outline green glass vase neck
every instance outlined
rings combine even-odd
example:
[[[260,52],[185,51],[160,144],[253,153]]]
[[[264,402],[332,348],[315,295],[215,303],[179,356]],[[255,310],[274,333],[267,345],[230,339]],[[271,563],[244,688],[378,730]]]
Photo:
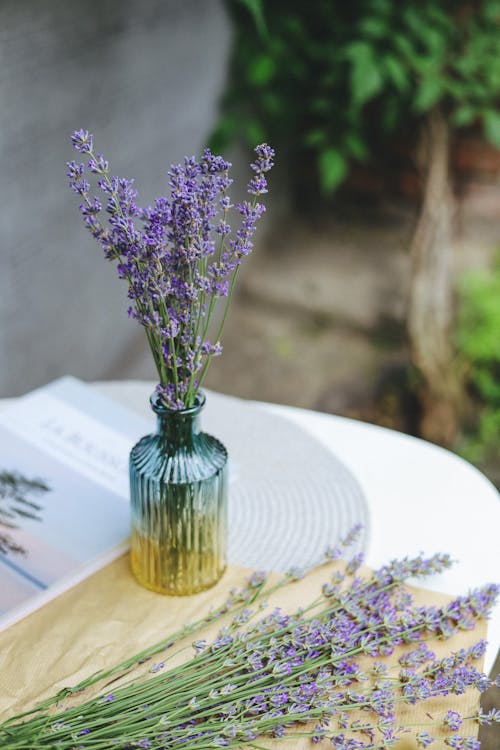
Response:
[[[165,440],[174,448],[192,445],[196,440],[197,435],[200,433],[200,415],[205,403],[205,396],[201,391],[196,395],[195,404],[190,408],[179,410],[170,409],[163,404],[155,391],[150,398],[151,407],[157,416],[157,431],[159,436]]]

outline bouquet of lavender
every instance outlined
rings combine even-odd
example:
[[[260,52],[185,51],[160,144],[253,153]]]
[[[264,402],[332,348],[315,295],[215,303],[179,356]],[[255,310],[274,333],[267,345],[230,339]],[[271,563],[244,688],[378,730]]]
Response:
[[[266,598],[298,578],[296,570],[274,583],[261,573],[253,574],[244,588],[232,591],[223,605],[147,650],[56,695],[34,709],[0,724],[0,746],[5,750],[47,748],[70,750],[122,748],[206,750],[212,748],[245,746],[261,750],[270,739],[302,738],[338,750],[383,750],[396,746],[401,736],[410,740],[408,747],[428,747],[478,750],[474,725],[500,722],[500,711],[458,710],[457,697],[469,690],[483,692],[492,682],[473,665],[484,654],[485,641],[437,656],[432,649],[489,614],[499,587],[488,585],[443,606],[416,606],[403,583],[407,578],[431,575],[451,565],[447,554],[391,562],[373,573],[359,573],[360,556],[347,563],[335,563],[321,593],[296,610],[274,609],[266,614]],[[167,660],[186,649],[181,640],[197,634],[191,659],[170,667]],[[338,548],[327,552],[328,564],[342,556],[355,537],[352,533]],[[223,618],[227,620],[214,638],[202,637],[204,627]],[[408,719],[407,707],[422,704],[422,710]]]
[[[230,163],[206,150],[200,160],[186,158],[183,165],[172,166],[169,172],[170,198],[159,197],[151,207],[141,208],[136,204],[137,193],[131,180],[110,176],[107,162],[101,154],[94,154],[93,135],[79,129],[72,137],[73,148],[86,157],[86,163],[68,162],[69,186],[83,199],[80,208],[85,224],[104,250],[106,258],[117,263],[118,276],[128,282],[128,295],[132,302],[129,312],[145,329],[159,377],[158,394],[166,407],[180,410],[194,406],[196,393],[203,383],[211,358],[222,353],[221,336],[240,264],[252,249],[252,239],[258,221],[266,208],[256,199],[267,192],[266,174],[273,166],[274,150],[265,144],[255,147],[256,159],[251,165],[254,174],[248,185],[249,199],[237,205],[236,210],[240,217],[240,225],[234,236],[229,221],[232,205],[228,190],[232,182],[229,176]],[[221,320],[215,334],[210,338],[210,325],[219,299],[226,301]],[[89,172],[106,200],[104,209],[100,199],[91,193]]]

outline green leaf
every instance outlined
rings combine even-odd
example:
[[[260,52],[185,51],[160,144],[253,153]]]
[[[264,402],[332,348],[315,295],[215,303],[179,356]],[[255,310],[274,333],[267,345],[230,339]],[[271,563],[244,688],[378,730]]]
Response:
[[[469,86],[462,81],[454,79],[450,77],[443,81],[443,88],[448,98],[455,101],[458,105],[462,105],[464,101],[469,101]]]
[[[423,40],[427,48],[430,55],[434,58],[441,58],[445,51],[448,40],[446,35],[435,29],[429,27],[426,31],[425,36]]]
[[[354,105],[360,107],[367,101],[375,96],[383,87],[383,79],[377,64],[373,48],[365,42],[361,41],[356,41],[348,46],[346,54],[351,63],[351,71],[350,80],[352,101]]]
[[[438,11],[434,9],[434,18],[430,17],[428,10],[410,5],[402,13],[402,18],[405,25],[407,34],[414,37],[427,51],[434,55],[443,51],[445,48],[450,36],[450,28],[447,24],[447,17],[445,11]]]
[[[383,65],[387,76],[390,81],[398,91],[404,91],[408,88],[409,80],[407,71],[397,58],[392,56],[385,56],[383,59]]]
[[[268,32],[263,11],[263,0],[238,0],[249,12],[253,19],[256,27],[261,37],[267,37]]]
[[[500,272],[496,270],[492,272],[470,272],[462,277],[459,287],[459,301],[457,335],[456,339],[459,351],[476,364],[482,363],[491,366],[496,362],[500,363]]]
[[[493,0],[489,0],[484,5],[481,10],[484,17],[485,21],[492,24],[495,31],[498,23],[498,19],[500,14],[500,2]]]
[[[414,107],[416,111],[421,113],[429,110],[436,104],[441,97],[443,92],[442,82],[437,75],[422,80],[418,88],[414,102]]]
[[[327,135],[325,131],[317,129],[308,132],[304,137],[304,141],[305,145],[312,147],[322,146],[326,143],[327,139]]]
[[[366,159],[368,155],[368,151],[366,145],[363,141],[359,136],[352,133],[348,133],[344,139],[344,143],[347,151],[356,159],[361,160],[359,161]]]
[[[388,25],[382,19],[372,15],[361,19],[359,28],[362,34],[377,39],[386,38],[389,32]]]
[[[451,117],[451,121],[454,126],[459,127],[464,127],[472,123],[477,115],[476,109],[468,105],[464,105],[457,108]]]
[[[415,54],[415,50],[413,45],[406,36],[398,33],[394,33],[392,37],[392,41],[395,49],[399,51],[403,57],[410,61],[412,61]]]
[[[347,171],[347,164],[345,158],[336,150],[331,148],[320,153],[318,160],[319,173],[322,187],[324,191],[330,193],[342,182],[346,175]]]
[[[427,23],[432,25],[442,33],[455,34],[456,30],[456,17],[445,8],[439,8],[432,4],[427,7]]]
[[[483,399],[491,403],[500,404],[500,386],[498,382],[497,374],[488,367],[475,367],[475,384]]]
[[[484,113],[483,120],[483,127],[485,135],[489,142],[498,147],[500,147],[500,112],[493,110],[489,110]]]
[[[265,85],[271,81],[276,71],[276,66],[274,60],[269,55],[261,54],[253,62],[248,71],[248,76],[250,83],[260,87]]]

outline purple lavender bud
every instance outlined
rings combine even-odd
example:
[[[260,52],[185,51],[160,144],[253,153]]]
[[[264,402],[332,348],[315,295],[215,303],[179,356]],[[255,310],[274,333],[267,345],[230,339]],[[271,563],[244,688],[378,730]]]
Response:
[[[248,580],[248,586],[253,589],[259,587],[266,582],[267,578],[267,573],[263,571],[254,571]]]
[[[220,156],[213,155],[209,149],[205,149],[202,159],[200,163],[201,169],[204,173],[214,174],[227,171],[231,168],[232,164],[226,161]]]
[[[218,224],[215,230],[217,234],[221,235],[222,236],[228,236],[231,232],[231,227],[228,222],[224,221],[226,220],[221,219]]]
[[[328,546],[325,551],[324,555],[326,560],[339,560],[342,556],[342,550],[340,546],[334,547],[336,546]]]
[[[300,580],[304,578],[305,572],[303,568],[297,567],[293,567],[288,570],[286,574],[289,579],[295,581]]]
[[[150,671],[151,673],[155,674],[161,671],[164,667],[164,662],[158,662],[160,663],[156,663],[151,666]]]
[[[270,171],[274,163],[275,151],[271,147],[264,143],[256,146],[254,150],[257,156],[256,161],[251,164],[251,168],[256,172],[265,172]]]
[[[444,725],[453,731],[457,730],[461,727],[462,723],[462,719],[460,715],[455,711],[448,711],[443,720]]]
[[[353,557],[349,562],[346,567],[346,573],[349,575],[353,575],[359,568],[363,564],[364,557],[363,553],[359,553]]]
[[[267,187],[267,182],[265,178],[261,173],[255,177],[251,179],[248,185],[248,193],[257,196],[264,194],[268,192]]]
[[[488,713],[483,713],[482,709],[479,709],[475,717],[474,717],[477,722],[482,725],[484,724],[489,725],[496,723],[500,723],[500,709],[494,709],[494,708],[487,712]]]
[[[315,744],[322,741],[326,733],[326,728],[322,727],[322,726],[317,724],[314,728],[314,733],[311,739],[314,744]]]
[[[435,659],[435,655],[428,647],[426,643],[422,643],[418,648],[400,657],[399,662],[402,666],[413,667],[424,664],[426,662]]]
[[[250,181],[247,187],[248,193],[252,195],[257,196],[267,193],[267,182],[264,174],[269,171],[273,166],[274,150],[265,144],[256,147],[255,152],[258,158],[250,165],[256,174]]]
[[[276,724],[272,731],[272,736],[277,739],[282,738],[285,736],[285,726],[281,724]]]
[[[91,172],[95,174],[102,174],[107,173],[108,169],[108,162],[104,158],[102,154],[99,154],[95,157],[91,157],[88,162],[88,167]]]
[[[207,641],[203,639],[204,640],[198,640],[194,641],[192,645],[194,649],[197,654],[202,652],[206,650],[207,646]]]
[[[434,742],[434,738],[425,731],[421,732],[417,733],[416,738],[417,746],[420,748],[426,748],[430,746]]]
[[[81,153],[91,153],[93,146],[93,136],[86,130],[81,129],[74,132],[71,138],[72,143],[75,149]]]
[[[82,163],[79,164],[73,160],[67,162],[67,166],[68,170],[67,175],[71,180],[76,181],[80,180],[83,176],[84,170],[84,164]]]
[[[468,653],[472,659],[479,659],[485,654],[487,646],[487,642],[484,640],[480,640],[475,644],[468,649]]]

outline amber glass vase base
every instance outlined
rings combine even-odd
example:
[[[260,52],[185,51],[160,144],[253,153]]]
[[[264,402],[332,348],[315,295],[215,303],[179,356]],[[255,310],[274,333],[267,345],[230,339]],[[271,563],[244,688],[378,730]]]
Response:
[[[133,542],[131,545],[130,562],[132,572],[138,583],[149,590],[162,594],[172,596],[186,596],[204,591],[216,585],[226,570],[226,565],[221,566],[220,556],[211,552],[200,553],[196,551],[189,553],[184,552],[177,554],[173,551],[160,550],[158,544],[153,541],[142,538],[140,534],[132,533]]]
[[[167,596],[187,596],[207,590],[215,586],[226,571],[226,566],[222,571],[218,571],[218,578],[208,583],[183,587],[179,584],[178,580],[170,586],[164,585],[160,582],[154,582],[149,577],[141,575],[141,563],[135,559],[135,555],[131,553],[130,558],[130,562],[132,573],[139,584],[150,591]]]

